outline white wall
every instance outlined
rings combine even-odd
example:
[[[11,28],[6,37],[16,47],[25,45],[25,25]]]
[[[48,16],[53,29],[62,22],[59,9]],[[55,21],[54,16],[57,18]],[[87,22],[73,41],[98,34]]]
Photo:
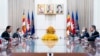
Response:
[[[99,24],[100,20],[100,0],[94,0],[94,18],[93,22],[95,26],[96,24],[97,30],[99,30],[100,33],[100,22]]]
[[[36,45],[35,52],[47,52],[51,50],[49,50],[50,49],[46,47],[48,46],[45,46],[41,39],[44,34],[46,33],[46,28],[47,30],[48,26],[52,26],[56,29],[56,33],[58,37],[60,37],[64,38],[65,36],[66,21],[67,5],[67,1],[65,0],[58,0],[60,1],[56,0],[35,0],[35,22],[36,32],[36,36],[40,37],[40,39],[36,41]],[[38,15],[37,12],[37,4],[55,4],[53,5],[58,4],[63,4],[64,6],[64,14],[58,15]],[[66,52],[66,48],[65,45],[64,40],[59,40],[57,43],[57,44],[51,51],[54,52]]]
[[[5,29],[5,28],[8,24],[8,0],[0,0],[0,36],[1,34]]]

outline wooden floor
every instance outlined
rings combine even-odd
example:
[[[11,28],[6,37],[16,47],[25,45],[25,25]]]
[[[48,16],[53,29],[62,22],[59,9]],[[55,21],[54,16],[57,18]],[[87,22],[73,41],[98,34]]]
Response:
[[[47,56],[47,53],[13,53],[12,56]],[[82,53],[54,53],[54,56],[88,56],[86,54]]]

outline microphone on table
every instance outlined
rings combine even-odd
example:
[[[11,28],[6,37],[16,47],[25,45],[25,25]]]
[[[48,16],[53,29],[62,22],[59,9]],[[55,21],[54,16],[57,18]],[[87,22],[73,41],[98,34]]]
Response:
[[[51,53],[49,53],[49,56],[51,56]]]
[[[47,53],[47,56],[53,56],[53,53],[49,53],[51,52]]]

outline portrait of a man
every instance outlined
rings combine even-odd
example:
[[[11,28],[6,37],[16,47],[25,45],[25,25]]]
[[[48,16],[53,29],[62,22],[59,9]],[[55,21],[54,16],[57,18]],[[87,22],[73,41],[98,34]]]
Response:
[[[54,12],[54,6],[51,4],[50,4],[46,6],[46,13],[49,14],[53,14]]]
[[[37,7],[38,11],[37,10],[38,14],[44,14],[45,10],[45,5],[43,4],[38,4],[38,9]]]
[[[63,13],[63,5],[58,4],[56,7],[56,13],[59,14]]]

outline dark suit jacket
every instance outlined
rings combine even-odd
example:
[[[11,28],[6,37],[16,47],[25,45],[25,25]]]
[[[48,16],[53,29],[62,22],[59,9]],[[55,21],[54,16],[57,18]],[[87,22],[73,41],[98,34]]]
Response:
[[[20,38],[20,36],[17,32],[13,34],[13,38]]]
[[[82,36],[80,37],[82,38],[87,37],[88,38],[89,37],[89,33],[88,32],[84,32]]]
[[[88,39],[88,41],[95,41],[96,38],[99,37],[99,33],[100,32],[96,31],[95,32],[91,34],[91,35]]]
[[[2,33],[1,37],[8,41],[10,41],[10,34],[6,31]]]

